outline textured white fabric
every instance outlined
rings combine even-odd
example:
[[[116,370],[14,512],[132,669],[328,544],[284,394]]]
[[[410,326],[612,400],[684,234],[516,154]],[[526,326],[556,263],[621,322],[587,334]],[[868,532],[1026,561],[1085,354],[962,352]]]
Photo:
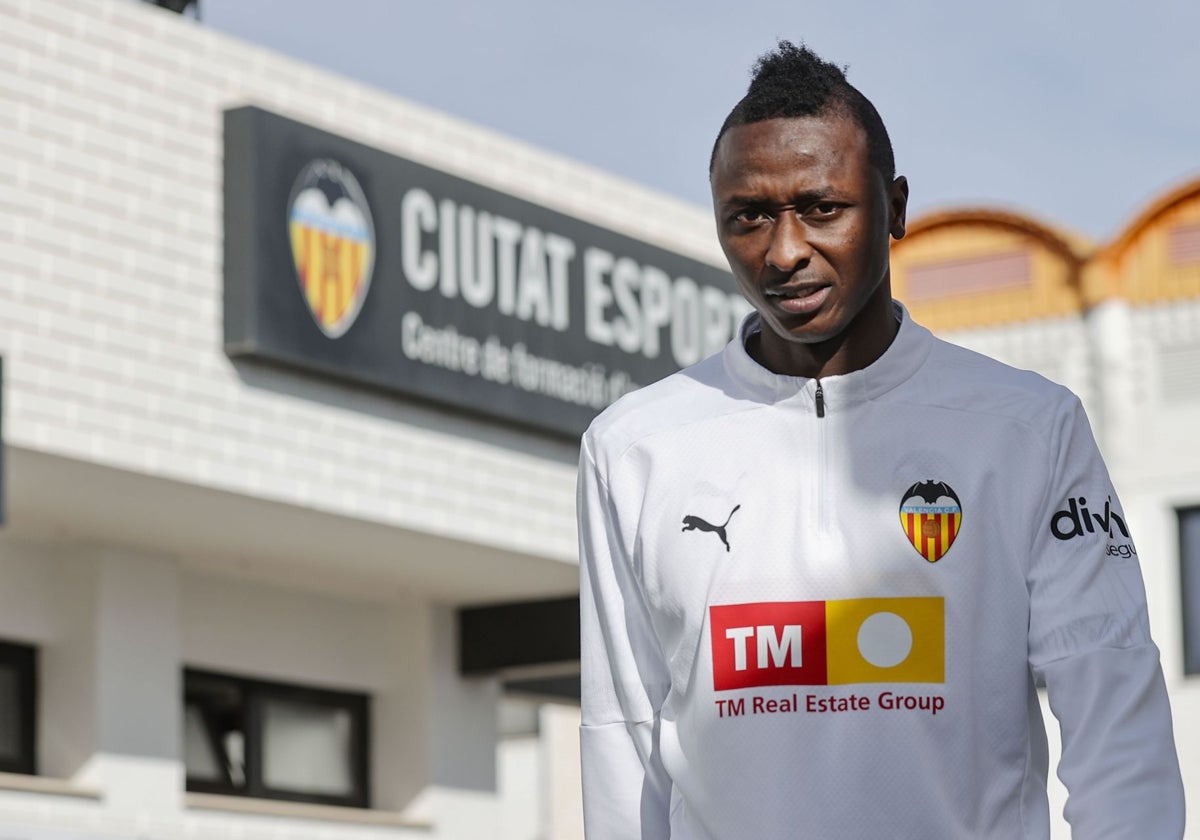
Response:
[[[898,307],[901,329],[885,355],[867,369],[818,381],[772,374],[747,356],[743,338],[758,325],[753,314],[724,352],[620,400],[593,423],[583,440],[579,489],[583,694],[581,731],[587,840],[820,840],[880,838],[1048,838],[1046,742],[1034,681],[1043,678],[1064,735],[1060,775],[1070,791],[1067,815],[1078,838],[1179,838],[1183,830],[1183,794],[1157,650],[1150,639],[1140,569],[1121,509],[1077,399],[1061,386],[934,338]]]

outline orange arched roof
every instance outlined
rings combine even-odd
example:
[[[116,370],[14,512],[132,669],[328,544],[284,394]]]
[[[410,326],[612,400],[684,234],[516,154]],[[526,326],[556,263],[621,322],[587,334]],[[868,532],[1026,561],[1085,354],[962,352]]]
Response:
[[[1119,253],[1129,246],[1138,235],[1161,215],[1176,206],[1190,199],[1200,197],[1200,176],[1184,183],[1153,200],[1138,213],[1131,220],[1114,239],[1104,246],[1101,253],[1105,256],[1111,256]]]
[[[1026,215],[1009,211],[979,207],[969,207],[936,211],[921,216],[907,225],[907,236],[892,247],[902,247],[908,236],[916,236],[940,228],[968,224],[986,225],[1026,234],[1038,240],[1076,266],[1085,261],[1095,249],[1093,243],[1084,237],[1051,226]]]

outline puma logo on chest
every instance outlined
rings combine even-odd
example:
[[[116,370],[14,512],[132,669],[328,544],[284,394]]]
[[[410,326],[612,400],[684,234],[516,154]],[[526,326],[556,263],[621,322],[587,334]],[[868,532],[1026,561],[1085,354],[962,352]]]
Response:
[[[740,508],[740,504],[733,508],[724,523],[717,525],[712,524],[700,517],[693,515],[684,515],[682,532],[695,530],[715,533],[724,545],[728,553],[731,549],[728,541],[726,528],[733,516]]]

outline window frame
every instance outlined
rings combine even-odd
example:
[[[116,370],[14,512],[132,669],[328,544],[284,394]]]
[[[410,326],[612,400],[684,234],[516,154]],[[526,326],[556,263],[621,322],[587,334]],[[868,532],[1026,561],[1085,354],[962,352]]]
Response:
[[[1200,676],[1200,538],[1191,546],[1187,537],[1186,521],[1195,518],[1197,531],[1200,531],[1200,504],[1176,508],[1179,556],[1181,623],[1183,671],[1186,676]]]
[[[237,687],[241,694],[241,720],[244,739],[244,764],[245,784],[239,787],[230,780],[216,781],[187,777],[185,772],[185,787],[188,792],[204,793],[314,804],[361,808],[370,808],[370,698],[367,694],[257,679],[206,669],[185,667],[183,678],[183,710],[194,696],[187,691],[191,678],[224,682]],[[268,787],[263,778],[263,700],[274,699],[346,710],[352,718],[349,763],[354,793],[348,796],[312,793]],[[220,756],[223,751],[215,744],[215,755]]]
[[[0,772],[37,775],[37,748],[38,652],[35,646],[7,641],[0,641],[0,666],[7,666],[16,673],[18,682],[17,689],[19,739],[19,756],[9,761],[0,756]]]

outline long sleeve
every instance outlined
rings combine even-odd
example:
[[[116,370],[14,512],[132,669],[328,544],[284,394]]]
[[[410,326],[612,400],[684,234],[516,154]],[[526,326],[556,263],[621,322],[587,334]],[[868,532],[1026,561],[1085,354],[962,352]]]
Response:
[[[1053,472],[1042,496],[1041,519],[1032,548],[1027,578],[1030,592],[1029,655],[1034,674],[1045,681],[1051,710],[1060,723],[1063,749],[1058,774],[1069,791],[1065,814],[1076,840],[1182,838],[1184,821],[1183,790],[1158,650],[1150,638],[1144,587],[1131,533],[1081,407],[1074,399],[1060,416],[1050,446]]]
[[[585,832],[587,840],[666,840],[669,836],[670,783],[657,752],[658,713],[669,686],[669,675],[640,591],[609,490],[599,474],[585,438],[580,462],[578,500],[581,575],[580,586],[582,692],[581,746]]]

